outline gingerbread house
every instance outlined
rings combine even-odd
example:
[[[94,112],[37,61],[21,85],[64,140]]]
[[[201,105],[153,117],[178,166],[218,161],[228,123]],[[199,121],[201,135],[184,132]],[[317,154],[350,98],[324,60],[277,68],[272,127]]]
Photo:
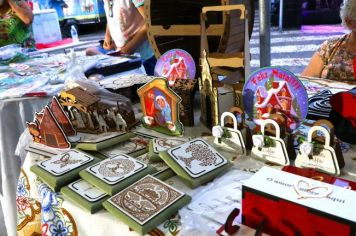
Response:
[[[259,87],[257,90],[255,95],[256,99],[256,103],[255,105],[258,118],[262,118],[262,115],[266,113],[275,113],[279,111],[283,111],[287,115],[292,114],[293,116],[294,110],[293,112],[292,102],[294,97],[289,88],[287,83],[284,81],[274,81],[270,90],[266,91],[266,87]]]

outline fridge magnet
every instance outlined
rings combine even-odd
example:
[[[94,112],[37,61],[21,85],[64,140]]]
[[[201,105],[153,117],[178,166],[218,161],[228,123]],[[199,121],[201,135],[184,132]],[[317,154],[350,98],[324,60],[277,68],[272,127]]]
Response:
[[[156,170],[142,162],[123,154],[119,154],[119,155],[111,157],[87,168],[87,169],[80,172],[80,176],[87,181],[105,192],[111,196],[144,176],[148,174],[154,173]]]
[[[149,147],[149,154],[148,152],[149,157],[152,162],[156,162],[161,161],[160,157],[159,156],[159,152],[164,151],[165,151],[176,146],[178,146],[189,141],[189,139],[187,138],[180,138],[176,137],[178,138],[155,138],[150,140]]]
[[[173,86],[176,79],[195,79],[196,68],[195,63],[192,57],[189,53],[184,50],[180,49],[173,49],[164,53],[158,60],[155,67],[154,72],[155,76],[162,76],[166,78],[169,86]]]
[[[223,149],[234,153],[240,155],[246,154],[246,149],[242,134],[238,128],[238,123],[236,118],[234,114],[230,112],[224,112],[221,116],[220,122],[220,126],[214,126],[212,129],[212,135],[215,137],[214,144],[218,147]],[[225,118],[226,118],[229,117],[232,121],[233,128],[227,127],[225,125]]]
[[[67,149],[71,147],[70,143],[68,140],[66,135],[57,121],[55,117],[50,108],[46,106],[43,113],[36,113],[34,122],[27,122],[27,126],[30,134],[32,135],[34,142],[40,143],[52,148]]]
[[[165,79],[159,78],[154,79],[137,90],[139,96],[143,114],[142,122],[145,128],[153,129],[153,130],[172,136],[179,136],[183,134],[183,126],[179,119],[179,103],[181,102],[181,98],[172,90],[168,87]]]
[[[227,160],[211,146],[207,142],[200,138],[197,138],[181,145],[170,149],[164,152],[160,152],[160,156],[166,163],[186,184],[192,188],[197,187],[211,180],[231,166],[231,163]]]
[[[281,130],[279,124],[275,120],[269,119],[260,121],[261,129],[261,134],[256,134],[252,136],[253,144],[251,155],[254,158],[260,159],[262,160],[280,165],[289,165],[290,163],[288,153],[285,142],[281,138]],[[265,134],[265,126],[269,124],[273,125],[275,129],[275,137]]]
[[[144,235],[157,226],[190,202],[191,198],[187,195],[159,180],[149,175],[148,175],[120,192],[103,203],[104,206],[108,211],[137,232]]]
[[[260,125],[263,119],[267,118],[269,114],[278,113],[276,112],[283,113],[287,118],[287,131],[289,132],[297,128],[304,119],[305,119],[308,112],[308,98],[307,93],[303,85],[294,74],[284,69],[276,67],[267,67],[258,70],[253,73],[245,83],[243,91],[243,101],[246,113],[256,124]]]
[[[342,152],[339,143],[334,142],[334,127],[329,121],[325,120],[319,120],[311,127],[309,131],[307,140],[300,145],[295,164],[297,167],[308,168],[312,168],[317,170],[323,172],[334,175],[340,175],[340,169],[345,166],[345,164]],[[324,138],[318,137],[317,134],[322,134]]]

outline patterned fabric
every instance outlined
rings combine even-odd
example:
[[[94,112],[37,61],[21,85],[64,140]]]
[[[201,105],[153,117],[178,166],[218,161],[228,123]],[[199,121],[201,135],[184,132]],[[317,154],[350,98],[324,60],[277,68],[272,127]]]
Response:
[[[20,44],[24,47],[26,47],[30,48],[34,47],[34,41],[33,39],[31,26],[26,26],[16,15],[12,10],[11,10],[6,13],[2,15],[0,15],[0,47],[3,46],[11,44]]]
[[[317,51],[321,57],[324,63],[324,67],[321,74],[321,78],[335,80],[355,80],[354,76],[353,61],[356,55],[352,53],[347,50],[346,45],[347,41],[350,36],[350,34],[340,37],[325,41]]]
[[[49,187],[37,178],[34,182],[30,182],[35,186],[31,186],[25,171],[22,170],[19,179],[18,183],[16,200],[17,212],[17,230],[19,236],[37,235],[48,236],[78,236],[76,223],[71,215],[66,209],[62,208],[63,198],[61,194],[53,192]],[[37,190],[38,194],[33,192]],[[37,195],[40,197],[37,200]]]

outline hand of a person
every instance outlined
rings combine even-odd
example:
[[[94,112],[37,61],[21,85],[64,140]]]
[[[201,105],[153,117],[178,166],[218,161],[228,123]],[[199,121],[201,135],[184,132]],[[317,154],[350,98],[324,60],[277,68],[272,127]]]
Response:
[[[103,44],[103,48],[106,50],[111,50],[115,49],[116,46],[115,45],[114,41],[111,39],[105,39]]]

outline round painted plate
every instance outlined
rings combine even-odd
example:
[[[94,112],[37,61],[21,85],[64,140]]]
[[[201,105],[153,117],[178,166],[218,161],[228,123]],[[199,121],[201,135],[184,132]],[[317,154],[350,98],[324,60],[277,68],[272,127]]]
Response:
[[[161,76],[166,77],[170,86],[172,86],[177,78],[184,79],[195,79],[196,69],[195,63],[191,55],[187,52],[181,49],[173,49],[164,53],[159,59],[156,64],[154,72],[155,76]]]
[[[283,113],[287,118],[288,131],[295,130],[306,117],[308,110],[308,95],[301,81],[292,73],[284,69],[276,67],[267,67],[258,70],[251,74],[244,86],[243,93],[243,99],[245,110],[249,117],[253,117],[254,123],[259,124],[261,119],[267,118],[268,114],[277,113]]]

